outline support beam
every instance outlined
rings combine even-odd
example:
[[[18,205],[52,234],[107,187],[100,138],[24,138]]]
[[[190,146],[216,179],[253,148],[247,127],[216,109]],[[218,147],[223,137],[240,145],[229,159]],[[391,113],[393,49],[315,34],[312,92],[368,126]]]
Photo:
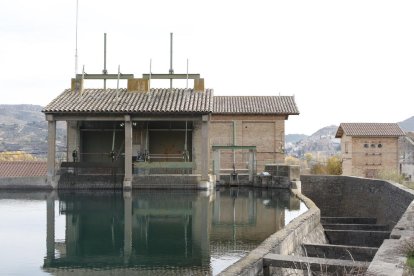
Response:
[[[55,198],[51,195],[54,193],[51,193],[46,199],[47,216],[46,229],[46,263],[50,263],[54,260],[55,256]]]
[[[191,79],[200,79],[200,74],[160,74],[151,74],[151,79]],[[150,79],[150,74],[143,74],[142,78],[145,79]]]
[[[249,182],[252,183],[253,183],[254,179],[254,166],[255,154],[254,150],[249,149],[249,155],[248,160],[249,160],[248,164],[249,174]]]
[[[78,151],[77,152],[77,160],[75,161],[80,161],[80,157],[79,153],[80,153],[79,149],[80,139],[80,132],[78,126],[78,122],[76,121],[67,121],[67,162],[75,162],[73,155],[74,150]]]
[[[220,181],[220,170],[221,166],[220,153],[221,153],[220,149],[217,149],[213,151],[214,159],[214,174],[216,177],[216,181]]]
[[[132,192],[130,191],[125,191],[123,192],[124,204],[124,264],[128,264],[130,260],[132,252]]]
[[[123,185],[124,190],[130,190],[132,187],[132,124],[131,119],[129,115],[125,115],[125,173]]]
[[[118,78],[118,74],[86,74],[86,72],[83,76],[83,79],[101,79],[105,80],[108,79],[117,80]],[[131,74],[120,74],[119,77],[119,79],[133,79],[135,75]],[[76,77],[78,79],[82,79],[82,74],[77,74]]]
[[[47,180],[48,184],[52,186],[55,190],[57,188],[56,173],[55,169],[56,163],[55,165],[56,159],[55,161],[56,155],[56,122],[53,117],[52,115],[47,115],[48,127],[48,147],[47,168],[48,168],[47,175]]]
[[[209,147],[210,149],[209,142],[209,135],[208,131],[209,127],[209,115],[203,115],[202,117],[201,130],[201,160],[201,181],[209,181],[209,177],[208,173],[209,167]]]
[[[364,272],[369,266],[369,262],[365,262],[333,259],[319,258],[286,255],[274,254],[270,253],[265,255],[263,259],[263,275],[271,275],[270,267],[288,268],[309,271],[307,270],[318,272],[325,272],[337,273],[337,275],[344,275],[353,270]]]

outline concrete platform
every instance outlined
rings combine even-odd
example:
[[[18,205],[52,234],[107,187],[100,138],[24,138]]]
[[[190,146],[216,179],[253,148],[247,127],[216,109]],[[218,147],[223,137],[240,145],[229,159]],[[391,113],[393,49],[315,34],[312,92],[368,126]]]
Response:
[[[351,260],[368,262],[372,261],[378,249],[377,247],[366,247],[350,246],[342,245],[320,244],[303,244],[304,249],[308,257],[326,258],[330,259],[334,259]]]
[[[329,230],[325,229],[325,234],[330,244],[341,245],[362,246],[375,247],[379,247],[385,239],[389,239],[391,231],[375,231],[353,230]]]
[[[386,231],[390,230],[388,225],[370,224],[327,224],[325,223],[321,225],[325,228],[323,229],[336,230],[357,230],[376,231]]]
[[[321,223],[324,224],[375,224],[377,223],[377,219],[374,217],[328,217],[324,216],[326,217],[321,217]]]
[[[357,271],[362,275],[364,271],[366,271],[369,265],[368,262],[353,261],[345,260],[332,259],[297,256],[274,254],[271,253],[264,256],[263,261],[263,274],[266,276],[271,274],[271,267],[288,268],[308,271],[309,270],[316,272],[324,272],[335,273],[338,275],[345,275],[352,271],[356,272]]]

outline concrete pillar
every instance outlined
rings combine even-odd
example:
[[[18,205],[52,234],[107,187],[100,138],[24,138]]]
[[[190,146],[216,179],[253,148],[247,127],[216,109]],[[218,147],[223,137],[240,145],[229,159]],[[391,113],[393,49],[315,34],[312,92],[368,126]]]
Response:
[[[46,238],[46,250],[47,248],[46,256],[47,262],[51,262],[55,257],[55,198],[51,195],[52,193],[47,197],[46,202],[47,213]]]
[[[125,115],[125,174],[124,178],[123,187],[124,189],[128,190],[132,188],[132,124],[131,119],[129,115]]]
[[[249,181],[251,184],[254,180],[254,161],[255,157],[254,150],[249,150],[248,161],[249,177]]]
[[[200,256],[202,262],[209,262],[210,258],[210,252],[209,248],[210,244],[210,239],[209,241],[211,226],[211,219],[210,221],[211,211],[209,197],[204,196],[200,193],[196,200],[192,202],[192,247],[193,245],[192,252],[193,256]],[[202,263],[203,265],[207,265],[207,263]]]
[[[220,151],[221,150],[217,149],[213,152],[214,156],[214,174],[216,177],[216,181],[220,181],[220,170],[221,166],[220,159]]]
[[[124,262],[126,265],[129,261],[132,253],[132,192],[130,191],[125,191],[123,192],[124,204]]]
[[[55,158],[56,160],[56,122],[53,117],[53,115],[47,115],[46,118],[48,122],[48,150],[47,165],[48,169],[47,174],[47,180],[48,184],[52,186],[55,190],[57,188],[56,173],[55,169],[56,163]]]
[[[209,167],[209,151],[210,147],[209,142],[209,134],[208,130],[209,126],[209,115],[203,115],[202,117],[201,130],[202,137],[201,138],[202,143],[201,144],[201,180],[204,181],[209,181],[209,177],[208,173]]]
[[[80,142],[80,134],[77,121],[67,121],[67,161],[70,162],[74,162],[72,154],[75,149],[78,153],[77,160],[80,161],[80,152],[79,148]]]

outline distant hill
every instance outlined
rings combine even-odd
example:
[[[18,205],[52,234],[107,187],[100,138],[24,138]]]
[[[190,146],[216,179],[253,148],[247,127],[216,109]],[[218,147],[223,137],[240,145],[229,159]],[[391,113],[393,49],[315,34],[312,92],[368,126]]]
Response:
[[[9,151],[24,151],[32,154],[37,157],[44,158],[47,153],[47,123],[44,115],[41,111],[43,106],[35,105],[0,105],[0,152]],[[57,150],[60,151],[64,149],[66,141],[66,127],[65,123],[58,123],[57,130]]]
[[[300,140],[296,142],[288,142],[286,138],[285,149],[287,155],[295,156],[301,158],[306,152],[317,153],[323,155],[329,156],[334,155],[340,152],[340,139],[335,138],[335,136],[338,126],[332,125],[320,129],[311,135]]]
[[[413,132],[414,130],[414,116],[411,117],[403,121],[398,123],[401,128],[405,131],[409,131]]]
[[[288,143],[294,143],[298,142],[303,139],[307,138],[308,136],[304,134],[289,134],[285,135],[285,142]]]

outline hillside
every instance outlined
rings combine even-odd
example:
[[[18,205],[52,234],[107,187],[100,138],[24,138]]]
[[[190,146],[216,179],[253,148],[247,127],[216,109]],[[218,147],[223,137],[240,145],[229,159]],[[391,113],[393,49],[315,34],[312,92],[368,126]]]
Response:
[[[289,134],[285,135],[285,143],[295,143],[300,141],[308,137],[307,135],[303,134]]]
[[[44,115],[41,111],[42,107],[38,105],[0,105],[0,152],[9,151],[24,151],[30,153],[39,158],[44,158],[47,153],[47,123]],[[57,132],[57,151],[63,151],[66,143],[66,127],[64,123],[58,123]]]
[[[287,155],[295,156],[301,158],[305,153],[309,152],[314,153],[318,153],[318,155],[324,155],[329,156],[337,154],[340,152],[340,139],[335,138],[335,136],[338,126],[332,125],[320,129],[308,137],[296,142],[286,142],[285,149]]]
[[[403,121],[398,123],[401,128],[405,131],[408,132],[408,131],[413,132],[414,132],[414,116],[411,117]]]

